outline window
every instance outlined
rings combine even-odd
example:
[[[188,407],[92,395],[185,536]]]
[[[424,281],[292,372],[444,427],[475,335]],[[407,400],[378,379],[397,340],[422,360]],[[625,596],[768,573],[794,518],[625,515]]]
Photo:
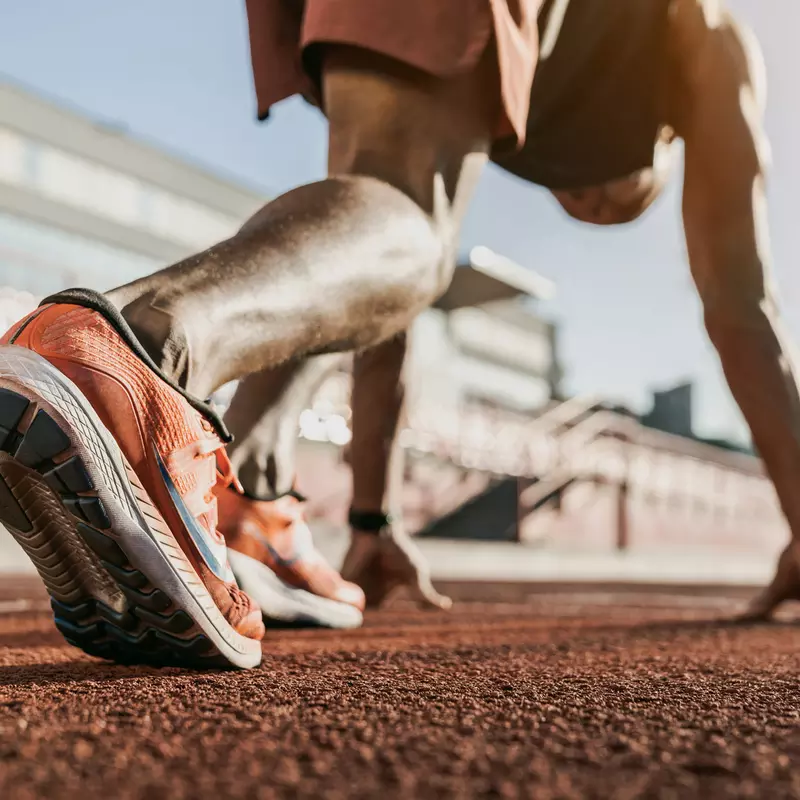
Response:
[[[59,150],[42,146],[39,151],[35,185],[42,194],[60,202],[77,207],[99,216],[130,226],[141,226],[140,204],[139,199],[143,186],[134,179]]]
[[[229,217],[215,212],[189,200],[179,198],[167,192],[151,188],[148,193],[145,226],[152,232],[162,238],[169,239],[194,247],[204,248],[229,237],[237,230],[238,224]]]
[[[0,182],[12,184],[21,184],[25,178],[26,142],[22,137],[7,129],[0,128]]]
[[[450,317],[450,330],[455,341],[463,350],[494,360],[512,364],[536,374],[545,375],[552,365],[552,346],[546,333],[524,330],[477,308],[464,308],[453,312]]]
[[[546,380],[484,361],[462,355],[457,358],[450,376],[461,388],[466,397],[488,400],[502,407],[526,411],[542,407],[550,398],[550,386]]]
[[[0,212],[0,285],[6,285],[41,296],[75,284],[99,290],[104,290],[150,273],[161,265],[155,260],[62,230]]]
[[[80,156],[26,138],[6,128],[0,127],[0,182],[23,186],[54,201],[185,246],[191,250],[204,248],[233,234],[239,227],[241,220]]]

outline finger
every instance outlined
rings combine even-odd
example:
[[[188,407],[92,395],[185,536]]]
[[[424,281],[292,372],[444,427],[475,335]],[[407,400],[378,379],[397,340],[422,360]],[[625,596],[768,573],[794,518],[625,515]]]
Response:
[[[776,608],[786,600],[797,597],[800,586],[800,574],[794,553],[794,549],[791,545],[784,550],[779,559],[775,576],[771,584],[750,603],[745,611],[736,616],[736,620],[744,622],[761,621],[768,619]]]
[[[739,612],[732,617],[732,622],[743,623],[750,623],[767,621],[772,617],[773,613],[782,600],[777,597],[770,591],[766,590],[748,604],[744,611]]]
[[[417,601],[425,607],[448,611],[452,608],[453,602],[451,598],[438,592],[427,575],[419,575],[413,592],[416,596]]]

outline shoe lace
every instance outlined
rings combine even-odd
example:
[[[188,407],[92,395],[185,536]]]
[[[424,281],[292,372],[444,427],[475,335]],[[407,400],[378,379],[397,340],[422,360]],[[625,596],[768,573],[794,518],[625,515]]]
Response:
[[[243,487],[234,473],[233,466],[222,442],[219,442],[220,447],[215,450],[216,461],[217,483],[221,483],[224,488],[232,488],[240,494],[244,493]]]
[[[220,481],[226,488],[231,487],[241,493],[242,487],[235,475],[229,458],[226,452],[224,443],[216,437],[194,441],[188,448],[171,454],[170,459],[170,467],[178,473],[183,473],[193,471],[198,467],[197,462],[206,460],[213,455],[215,462],[214,479],[209,481],[203,488],[202,498],[207,511],[216,507],[216,498],[213,493],[214,485]]]

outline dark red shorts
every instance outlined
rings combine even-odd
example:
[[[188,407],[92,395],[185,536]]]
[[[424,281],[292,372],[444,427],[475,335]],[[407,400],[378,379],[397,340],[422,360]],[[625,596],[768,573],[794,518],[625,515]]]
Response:
[[[319,96],[316,80],[303,66],[303,51],[310,46],[327,43],[353,45],[383,54],[436,77],[447,79],[473,70],[492,40],[496,43],[503,114],[496,128],[497,139],[515,134],[520,144],[524,139],[531,88],[538,50],[537,16],[542,0],[247,0],[251,50],[259,117],[264,118],[272,105],[295,94]]]

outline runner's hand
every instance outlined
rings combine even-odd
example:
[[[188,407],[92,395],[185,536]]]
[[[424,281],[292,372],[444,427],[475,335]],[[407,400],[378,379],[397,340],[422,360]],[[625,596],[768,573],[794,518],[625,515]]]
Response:
[[[750,603],[745,611],[738,615],[735,619],[741,622],[755,622],[769,619],[778,606],[787,600],[795,600],[800,599],[800,543],[791,542],[780,555],[776,569],[776,573],[770,585],[765,589]]]
[[[341,570],[342,577],[359,585],[364,590],[368,607],[378,607],[397,589],[402,586],[408,587],[413,597],[424,607],[446,610],[452,608],[452,600],[438,592],[432,584],[429,566],[413,539],[400,529],[396,527],[378,534],[353,531],[350,547]]]

